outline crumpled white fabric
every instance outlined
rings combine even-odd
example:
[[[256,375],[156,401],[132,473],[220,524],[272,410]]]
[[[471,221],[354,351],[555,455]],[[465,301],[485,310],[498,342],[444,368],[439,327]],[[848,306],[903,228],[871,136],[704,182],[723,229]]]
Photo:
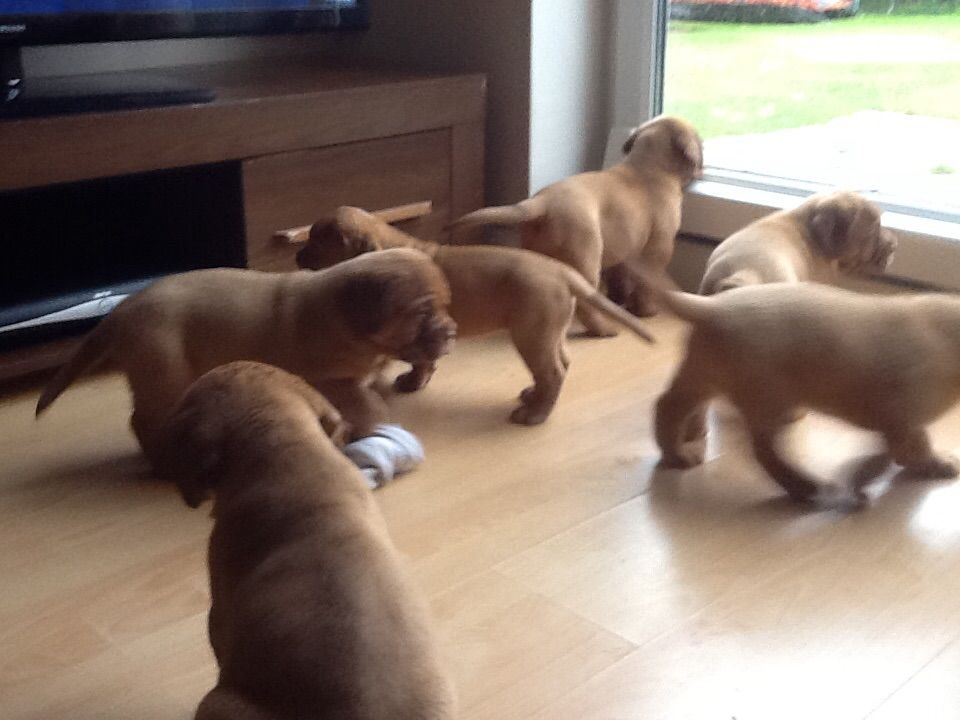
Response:
[[[344,454],[359,467],[366,478],[370,489],[376,489],[390,481],[396,476],[410,471],[424,460],[424,450],[418,438],[400,426],[391,424],[380,424],[375,429],[373,434],[346,445],[343,449]]]

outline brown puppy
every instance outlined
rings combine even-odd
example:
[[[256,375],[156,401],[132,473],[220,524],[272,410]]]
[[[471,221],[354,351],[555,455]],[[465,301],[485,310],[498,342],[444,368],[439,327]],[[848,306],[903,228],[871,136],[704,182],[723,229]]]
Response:
[[[628,327],[645,340],[653,340],[636,319],[601,295],[575,271],[566,265],[541,255],[520,249],[486,246],[444,246],[417,239],[393,227],[371,214],[357,208],[343,207],[338,209],[334,220],[313,225],[307,245],[298,253],[297,262],[301,268],[319,269],[363,253],[397,247],[415,247],[431,257],[446,275],[451,291],[450,315],[456,320],[460,337],[474,336],[498,330],[507,330],[536,383],[521,394],[522,404],[511,414],[511,420],[523,424],[539,424],[547,418],[557,400],[569,363],[564,343],[576,299]],[[398,378],[397,389],[410,392],[424,386],[434,372],[435,362],[413,363],[413,370]]]
[[[358,437],[368,434],[376,423],[387,419],[384,401],[364,384],[389,356],[412,362],[432,362],[449,350],[456,326],[447,313],[449,289],[443,274],[423,253],[403,249],[357,259],[322,273],[297,272],[280,274],[234,269],[199,270],[165,278],[124,301],[94,329],[72,359],[57,372],[44,391],[36,407],[39,416],[77,376],[98,365],[125,372],[133,395],[132,428],[149,458],[156,431],[190,383],[213,367],[233,360],[248,359],[270,363],[301,376],[327,394],[347,416]]]
[[[659,399],[656,411],[656,437],[666,465],[689,467],[703,462],[706,405],[713,396],[724,394],[736,405],[746,421],[758,461],[795,500],[813,498],[822,485],[785,462],[776,448],[777,436],[800,407],[812,408],[882,434],[895,461],[916,474],[931,477],[951,477],[957,474],[956,460],[934,454],[925,427],[960,399],[960,298],[948,295],[878,296],[854,293],[815,283],[776,283],[738,288],[710,297],[660,291],[663,305],[692,325],[684,359],[668,390]]]
[[[531,198],[515,205],[481,209],[466,215],[455,222],[453,226],[520,225],[522,247],[556,258],[576,269],[595,287],[599,286],[602,269],[622,266],[631,278],[632,297],[626,299],[629,309],[639,315],[649,315],[655,312],[652,299],[632,269],[640,267],[657,274],[665,269],[673,253],[675,237],[679,227],[683,189],[702,173],[702,142],[694,127],[680,118],[662,116],[645,123],[636,129],[624,145],[625,160],[609,169],[575,175],[547,187]],[[604,336],[615,335],[616,329],[591,306],[581,302],[576,313],[590,335]]]
[[[364,478],[336,446],[343,434],[339,413],[304,381],[276,368],[251,362],[236,362],[213,369],[193,384],[171,416],[163,434],[159,464],[165,474],[176,481],[187,504],[195,508],[212,492],[214,525],[208,548],[212,604],[209,616],[209,636],[220,670],[218,684],[202,699],[196,720],[446,720],[453,717],[455,701],[451,684],[439,661],[423,604],[406,575]]]
[[[776,282],[797,282],[802,281],[835,282],[838,272],[880,274],[888,267],[897,245],[896,235],[880,226],[881,210],[857,193],[838,191],[814,195],[795,208],[773,213],[743,228],[718,245],[710,256],[700,287],[700,293],[709,295],[743,285]]]

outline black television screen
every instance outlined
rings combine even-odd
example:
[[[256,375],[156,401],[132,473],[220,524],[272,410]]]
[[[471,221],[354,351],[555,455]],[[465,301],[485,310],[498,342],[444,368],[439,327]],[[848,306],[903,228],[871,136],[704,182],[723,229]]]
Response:
[[[26,14],[113,12],[200,11],[228,11],[270,9],[303,9],[330,6],[348,7],[357,5],[356,0],[8,0],[0,7],[9,14]]]
[[[22,45],[245,34],[270,34],[318,30],[363,28],[368,25],[367,0],[0,0],[0,43]]]

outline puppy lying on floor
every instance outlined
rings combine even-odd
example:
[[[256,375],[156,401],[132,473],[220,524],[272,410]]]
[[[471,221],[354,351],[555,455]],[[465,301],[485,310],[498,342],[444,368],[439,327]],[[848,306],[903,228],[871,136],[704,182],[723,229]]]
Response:
[[[299,375],[324,392],[349,419],[358,438],[370,433],[375,425],[387,419],[384,400],[365,384],[390,356],[415,363],[432,362],[449,350],[456,326],[447,313],[449,289],[443,274],[428,257],[414,250],[400,249],[353,260],[321,273],[272,273],[233,269],[200,270],[167,277],[125,300],[91,332],[73,358],[55,374],[36,405],[38,416],[83,372],[102,365],[126,373],[133,397],[132,428],[149,459],[157,431],[178,398],[196,378],[216,366],[239,358],[264,361]]]
[[[218,682],[198,706],[196,720],[447,720],[454,716],[455,694],[438,658],[424,606],[405,573],[363,476],[337,448],[345,432],[339,413],[304,381],[276,368],[251,362],[235,362],[209,371],[190,387],[164,428],[158,464],[163,474],[175,480],[187,504],[196,508],[212,492],[214,525],[208,549],[212,605],[209,616],[209,636],[220,670]]]
[[[675,237],[679,227],[683,189],[702,173],[702,142],[694,127],[680,118],[661,116],[638,127],[624,145],[625,161],[603,171],[578,174],[548,186],[531,198],[512,206],[486,208],[467,214],[454,223],[453,227],[472,227],[486,225],[520,225],[522,247],[556,258],[576,269],[595,287],[599,286],[602,270],[616,267],[632,289],[624,300],[630,311],[642,316],[654,314],[655,307],[639,276],[631,269],[637,266],[657,275],[663,272],[672,257]],[[579,303],[577,313],[590,335],[603,336],[615,335],[616,329],[590,305]]]
[[[816,281],[834,283],[839,272],[873,274],[883,273],[891,261],[897,245],[896,235],[880,226],[881,212],[875,205],[856,193],[838,191],[814,195],[795,208],[772,213],[735,233],[718,245],[709,257],[700,288],[700,294],[710,295],[743,285],[776,282]]]
[[[662,304],[692,326],[683,360],[668,390],[659,399],[656,409],[656,437],[665,465],[687,467],[703,462],[705,432],[704,411],[709,399],[722,394],[729,398],[744,417],[758,461],[775,480],[796,500],[815,499],[824,486],[788,463],[777,450],[778,435],[800,407],[812,408],[882,434],[895,461],[920,477],[954,477],[958,471],[956,460],[933,452],[925,427],[960,399],[960,298],[948,295],[880,296],[854,293],[815,283],[775,283],[740,287],[708,298],[660,289]]]
[[[430,256],[444,272],[451,289],[450,314],[456,322],[460,337],[474,336],[503,329],[508,331],[517,349],[533,376],[534,385],[521,394],[522,404],[510,415],[513,422],[531,425],[541,423],[548,417],[557,400],[569,363],[564,343],[576,299],[625,326],[650,343],[653,339],[634,317],[605,298],[571,268],[547,257],[519,249],[488,246],[444,246],[416,239],[358,208],[341,207],[331,221],[313,225],[308,243],[296,256],[300,268],[318,269],[364,253],[399,247],[413,247]],[[428,360],[414,363],[412,370],[396,380],[398,390],[409,392],[423,387],[432,375],[436,363]]]

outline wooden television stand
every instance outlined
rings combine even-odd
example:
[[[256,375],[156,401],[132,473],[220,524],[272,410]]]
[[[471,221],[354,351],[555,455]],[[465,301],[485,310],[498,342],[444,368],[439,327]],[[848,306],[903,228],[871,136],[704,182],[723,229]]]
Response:
[[[11,301],[10,286],[33,282],[33,294],[48,287],[51,294],[95,285],[98,278],[174,271],[223,264],[280,271],[294,268],[295,243],[274,236],[278,231],[309,224],[341,205],[354,205],[409,218],[404,227],[419,235],[440,241],[450,220],[482,205],[485,80],[482,75],[426,75],[395,71],[333,67],[318,60],[286,61],[274,58],[256,63],[186,66],[162,70],[216,89],[214,103],[116,112],[0,121],[0,235],[5,269],[0,269],[0,310]],[[77,337],[0,352],[0,381],[57,365],[75,348]]]

